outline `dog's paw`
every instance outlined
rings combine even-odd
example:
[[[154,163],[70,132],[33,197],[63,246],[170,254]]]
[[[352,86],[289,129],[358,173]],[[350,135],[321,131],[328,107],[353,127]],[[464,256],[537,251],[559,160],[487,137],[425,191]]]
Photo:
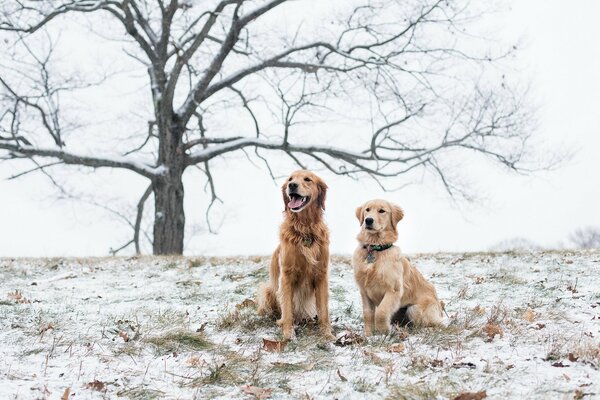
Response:
[[[293,328],[288,330],[286,329],[284,329],[282,333],[283,337],[284,340],[289,341],[293,341],[296,339],[296,335],[294,330]]]
[[[322,330],[320,333],[323,338],[328,341],[330,341],[332,342],[336,340],[336,338],[331,331],[332,330]]]

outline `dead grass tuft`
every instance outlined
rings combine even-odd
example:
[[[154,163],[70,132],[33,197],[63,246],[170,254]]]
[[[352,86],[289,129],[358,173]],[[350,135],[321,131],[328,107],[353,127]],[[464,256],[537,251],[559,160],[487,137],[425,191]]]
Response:
[[[179,330],[168,332],[162,335],[145,338],[144,341],[154,345],[157,351],[162,354],[185,351],[209,349],[213,346],[211,342],[206,339],[203,333],[197,333]]]

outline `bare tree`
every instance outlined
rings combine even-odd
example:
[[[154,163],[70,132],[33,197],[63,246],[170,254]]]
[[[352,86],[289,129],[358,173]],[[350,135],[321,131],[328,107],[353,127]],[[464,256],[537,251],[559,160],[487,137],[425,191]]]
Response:
[[[531,118],[517,89],[504,74],[502,63],[515,49],[492,51],[488,41],[470,33],[481,15],[468,2],[428,0],[410,1],[378,0],[331,2],[276,0],[222,0],[218,1],[158,0],[14,0],[0,4],[0,29],[8,49],[0,66],[0,83],[3,108],[0,115],[0,149],[5,149],[4,159],[27,159],[36,164],[30,171],[47,172],[58,165],[69,164],[92,168],[117,168],[131,171],[149,180],[148,188],[138,200],[133,242],[139,252],[140,222],[146,201],[153,195],[154,205],[153,250],[155,254],[182,253],[184,240],[183,174],[191,165],[202,169],[215,202],[212,161],[238,150],[264,163],[272,176],[269,153],[280,153],[300,167],[323,167],[336,174],[354,177],[365,173],[383,186],[398,186],[399,177],[415,171],[428,171],[436,175],[450,194],[459,196],[464,189],[448,174],[447,161],[469,152],[484,155],[516,171],[523,171]],[[153,113],[148,119],[148,128],[135,148],[115,148],[111,155],[73,151],[78,125],[65,126],[67,119],[59,106],[66,92],[94,82],[51,76],[52,50],[61,43],[55,32],[81,15],[109,40],[125,40],[123,51],[145,68]],[[326,15],[291,18],[287,13],[298,12],[300,6],[325,10]],[[236,125],[226,123],[232,114],[248,116]],[[16,59],[26,54],[26,67]],[[352,134],[347,133],[348,126],[358,126]],[[45,39],[51,45],[35,46]]]
[[[576,248],[587,249],[600,249],[600,228],[589,226],[591,227],[577,228],[573,233],[568,236],[570,240]]]

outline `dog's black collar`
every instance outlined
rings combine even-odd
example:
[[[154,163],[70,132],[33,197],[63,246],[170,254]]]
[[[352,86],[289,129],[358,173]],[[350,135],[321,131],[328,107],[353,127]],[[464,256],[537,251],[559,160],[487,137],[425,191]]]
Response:
[[[391,242],[390,244],[378,245],[363,245],[363,248],[367,250],[367,257],[366,259],[367,263],[372,263],[375,261],[375,257],[374,252],[377,251],[383,251],[388,249],[394,245]]]
[[[391,244],[377,245],[363,245],[363,248],[366,249],[369,254],[373,252],[374,251],[381,251],[386,250],[393,246],[393,243],[389,243]]]

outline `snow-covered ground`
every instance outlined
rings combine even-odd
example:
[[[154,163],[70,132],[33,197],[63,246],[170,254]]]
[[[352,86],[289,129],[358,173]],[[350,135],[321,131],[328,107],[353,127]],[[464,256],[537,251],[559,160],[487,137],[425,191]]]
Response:
[[[600,252],[537,252],[521,254],[440,254],[411,256],[413,263],[436,285],[439,295],[446,305],[446,328],[399,329],[389,336],[363,339],[360,300],[347,257],[333,257],[331,271],[331,309],[334,331],[340,338],[337,344],[323,342],[312,325],[297,328],[297,341],[279,345],[280,332],[273,320],[256,316],[254,300],[258,283],[267,277],[267,257],[195,258],[0,259],[0,399],[53,398],[168,398],[454,398],[460,394],[473,393],[472,398],[510,398],[600,398]]]

